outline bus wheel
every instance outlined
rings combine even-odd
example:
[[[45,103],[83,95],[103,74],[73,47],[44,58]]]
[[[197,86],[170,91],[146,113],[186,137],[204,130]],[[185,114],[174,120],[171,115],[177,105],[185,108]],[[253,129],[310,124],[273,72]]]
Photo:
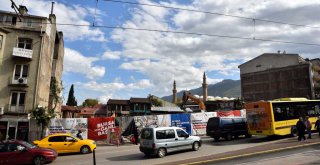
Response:
[[[293,137],[296,137],[297,135],[297,128],[294,126],[292,126],[291,129],[291,133],[289,134]]]

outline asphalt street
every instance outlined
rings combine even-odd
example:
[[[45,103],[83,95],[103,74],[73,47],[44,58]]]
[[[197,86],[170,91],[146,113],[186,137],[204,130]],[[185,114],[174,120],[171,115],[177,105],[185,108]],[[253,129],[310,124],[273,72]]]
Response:
[[[199,151],[185,151],[168,154],[165,158],[148,157],[144,156],[144,154],[139,151],[139,145],[127,145],[116,147],[118,146],[98,146],[96,152],[96,161],[97,165],[111,164],[114,165],[139,165],[144,164],[148,165],[157,164],[164,164],[171,163],[177,161],[182,161],[187,159],[196,158],[200,158],[205,156],[209,156],[215,154],[221,154],[227,152],[234,151],[256,146],[272,143],[275,141],[280,141],[285,139],[282,138],[267,138],[255,136],[249,139],[243,138],[231,141],[226,141],[214,142],[212,138],[207,138],[203,139],[203,144]],[[93,154],[88,154],[84,155],[78,154],[69,154],[67,155],[60,155],[55,161],[50,164],[55,165],[62,165],[66,164],[79,165],[93,165]]]

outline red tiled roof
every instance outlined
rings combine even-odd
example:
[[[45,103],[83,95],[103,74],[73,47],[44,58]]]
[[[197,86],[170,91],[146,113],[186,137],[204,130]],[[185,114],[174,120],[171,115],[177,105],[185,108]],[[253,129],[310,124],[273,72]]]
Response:
[[[95,111],[96,111],[102,107],[104,105],[100,104],[98,104],[93,107],[82,107],[81,110],[80,115],[94,115]]]
[[[71,106],[63,105],[61,107],[61,111],[79,111],[79,108],[75,106]]]

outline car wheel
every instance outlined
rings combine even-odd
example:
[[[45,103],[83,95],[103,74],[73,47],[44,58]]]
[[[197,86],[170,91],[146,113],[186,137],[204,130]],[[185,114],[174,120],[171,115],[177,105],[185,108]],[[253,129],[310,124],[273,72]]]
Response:
[[[232,136],[231,133],[227,133],[226,138],[224,138],[228,141],[232,140]]]
[[[194,151],[198,151],[200,147],[200,143],[198,142],[194,142],[192,148]]]
[[[44,165],[46,163],[46,159],[42,156],[36,156],[33,160],[33,164],[36,165]]]
[[[80,153],[84,154],[88,154],[90,152],[90,148],[87,146],[82,146],[80,150]]]
[[[218,142],[220,138],[221,137],[214,137],[214,140]]]
[[[166,154],[166,149],[164,148],[159,148],[157,154],[157,155],[159,158],[163,158]]]

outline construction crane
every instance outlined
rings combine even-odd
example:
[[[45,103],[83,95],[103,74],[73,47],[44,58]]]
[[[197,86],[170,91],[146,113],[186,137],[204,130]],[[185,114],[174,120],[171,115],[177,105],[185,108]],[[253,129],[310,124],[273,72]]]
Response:
[[[186,103],[189,99],[194,102],[198,104],[200,109],[201,110],[206,111],[205,105],[201,99],[196,97],[193,95],[188,91],[184,91],[182,99],[181,109],[185,110],[186,108]]]

